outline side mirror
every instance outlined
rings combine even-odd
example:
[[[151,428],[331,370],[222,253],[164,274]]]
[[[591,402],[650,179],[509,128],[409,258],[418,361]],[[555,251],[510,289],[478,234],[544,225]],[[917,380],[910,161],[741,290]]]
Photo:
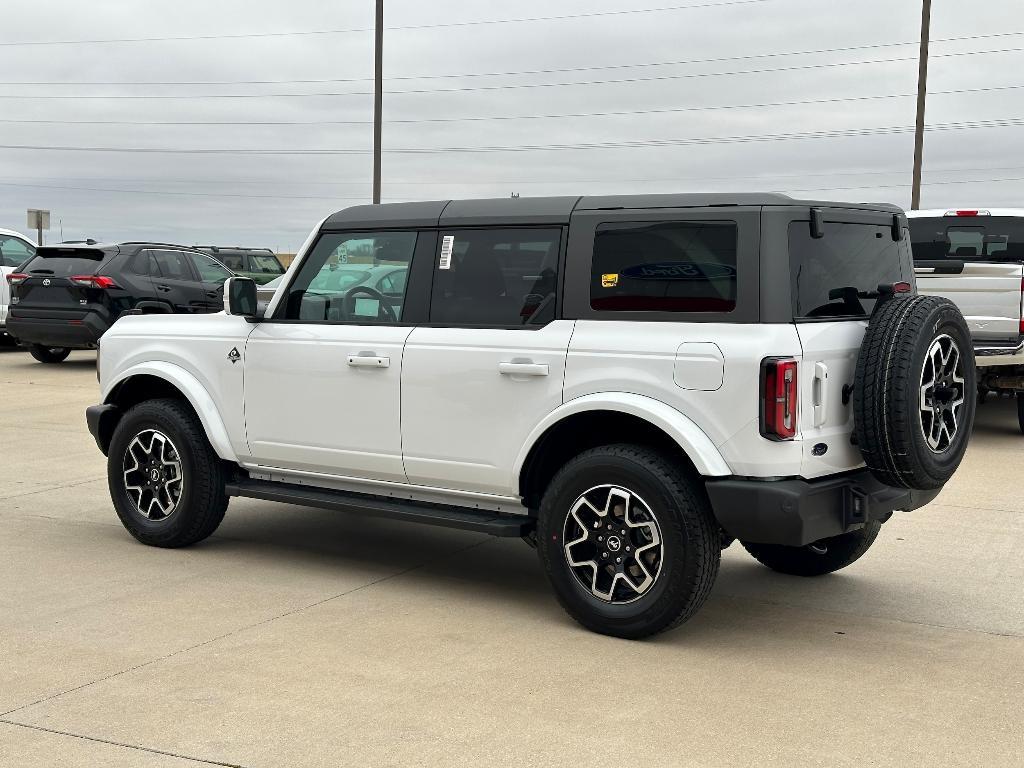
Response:
[[[257,287],[255,281],[249,278],[241,277],[230,277],[224,282],[224,309],[227,315],[240,316],[253,319],[257,313]]]

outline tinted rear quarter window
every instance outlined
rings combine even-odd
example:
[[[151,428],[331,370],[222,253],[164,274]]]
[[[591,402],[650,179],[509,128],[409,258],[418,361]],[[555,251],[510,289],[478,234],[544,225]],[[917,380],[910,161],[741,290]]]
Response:
[[[796,221],[789,225],[789,245],[794,316],[800,318],[860,317],[870,315],[876,300],[858,294],[876,291],[879,284],[898,282],[909,277],[903,274],[901,260],[906,258],[907,239],[893,241],[890,225],[826,222],[823,238],[812,238],[808,221]]]
[[[596,228],[590,294],[593,310],[616,311],[709,312],[731,312],[736,308],[738,227],[735,222],[722,221],[705,221],[603,224]]]
[[[18,267],[25,263],[36,251],[35,247],[25,242],[18,238],[0,235],[0,266],[9,267]]]

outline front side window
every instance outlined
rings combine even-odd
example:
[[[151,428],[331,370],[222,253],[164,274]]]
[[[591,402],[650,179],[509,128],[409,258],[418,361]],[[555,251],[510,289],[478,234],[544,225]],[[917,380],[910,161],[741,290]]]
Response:
[[[731,312],[736,308],[738,228],[736,222],[720,221],[667,222],[602,224],[596,230],[590,289],[591,307],[598,311]]]
[[[415,251],[417,232],[376,232],[372,233],[328,233],[323,235],[303,263],[290,288],[284,306],[284,319],[316,322],[397,323],[401,321],[405,295],[404,282],[400,292],[381,291],[378,287],[382,277],[398,268],[408,269]]]
[[[808,220],[789,224],[789,245],[794,317],[800,318],[860,317],[870,315],[876,301],[869,295],[877,291],[879,285],[895,283],[907,278],[902,271],[902,262],[910,260],[906,252],[909,240],[893,241],[891,226],[856,223],[825,222],[824,237],[812,239]]]
[[[0,266],[9,267],[18,267],[25,263],[34,255],[36,250],[33,246],[18,238],[0,235]]]
[[[435,271],[430,312],[431,323],[512,327],[545,324],[554,318],[560,229],[480,229],[442,232],[439,239],[439,251],[435,258]]]
[[[201,282],[220,284],[224,283],[229,277],[232,277],[232,273],[221,264],[209,257],[201,254],[193,253],[186,254],[191,260],[200,276]]]

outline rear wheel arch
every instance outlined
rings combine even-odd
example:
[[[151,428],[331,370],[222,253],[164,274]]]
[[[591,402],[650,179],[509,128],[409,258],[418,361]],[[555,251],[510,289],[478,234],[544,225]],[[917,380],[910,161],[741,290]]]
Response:
[[[540,426],[515,466],[519,492],[528,508],[537,509],[545,489],[560,468],[577,455],[601,445],[630,444],[652,448],[662,454],[677,461],[693,476],[720,476],[729,474],[730,470],[708,437],[684,415],[653,399],[657,407],[645,412],[640,407],[623,408],[624,403],[595,402],[585,407],[573,407],[572,401],[562,407],[566,412]],[[650,399],[628,394],[626,398],[641,401]],[[671,413],[660,413],[661,408]],[[676,423],[665,423],[670,418]]]

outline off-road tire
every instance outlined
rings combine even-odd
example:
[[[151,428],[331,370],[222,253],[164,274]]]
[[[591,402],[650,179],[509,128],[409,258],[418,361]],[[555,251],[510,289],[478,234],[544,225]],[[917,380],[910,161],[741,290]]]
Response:
[[[223,520],[229,497],[225,494],[226,474],[223,464],[209,443],[198,417],[186,402],[173,399],[155,399],[143,402],[133,407],[123,416],[115,429],[108,451],[108,483],[111,497],[120,520],[128,532],[139,541],[150,546],[173,548],[190,545],[209,537]],[[145,431],[154,429],[167,435],[176,447],[181,461],[183,488],[173,513],[163,520],[153,521],[142,514],[126,490],[123,469],[126,450],[135,437]]]
[[[953,474],[963,458],[973,424],[976,402],[976,372],[970,332],[957,306],[947,299],[933,296],[898,295],[877,308],[870,321],[859,351],[856,367],[853,394],[853,408],[856,440],[866,465],[879,480],[890,486],[925,490],[940,488]],[[959,411],[958,428],[947,446],[937,452],[929,447],[922,424],[921,405],[921,375],[932,342],[944,335],[956,343],[962,363],[964,402]]]
[[[877,521],[869,521],[863,528],[819,541],[807,546],[800,547],[742,542],[743,547],[759,562],[775,571],[785,574],[808,577],[824,575],[842,569],[859,559],[873,544],[882,525]]]
[[[52,364],[60,363],[67,359],[71,351],[69,348],[55,347],[50,347],[39,344],[32,344],[29,348],[30,353],[34,359],[41,363]]]
[[[579,454],[564,465],[550,482],[540,505],[537,532],[539,557],[560,603],[567,612],[582,625],[595,632],[635,640],[673,628],[692,617],[707,599],[719,570],[721,550],[721,535],[700,481],[663,454],[643,446],[618,444],[598,447]],[[660,569],[651,585],[637,599],[621,604],[601,600],[578,581],[568,562],[563,539],[572,505],[589,489],[606,485],[626,488],[643,499],[657,521],[663,545]]]

